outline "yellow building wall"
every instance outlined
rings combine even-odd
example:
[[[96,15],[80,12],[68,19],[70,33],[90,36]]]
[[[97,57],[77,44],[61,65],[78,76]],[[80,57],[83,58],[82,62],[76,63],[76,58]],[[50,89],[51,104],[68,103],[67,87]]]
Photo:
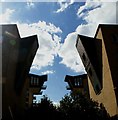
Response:
[[[100,94],[98,95],[96,95],[94,91],[91,83],[89,78],[88,76],[89,89],[90,93],[90,97],[94,100],[98,101],[99,103],[103,103],[106,109],[110,115],[111,116],[113,116],[117,114],[117,104],[115,95],[114,91],[114,87],[113,84],[110,70],[108,60],[107,54],[106,52],[104,43],[101,29],[100,28],[96,38],[98,38],[102,40],[102,61],[103,67],[102,65],[103,75],[103,89],[102,89]]]
[[[22,92],[20,98],[21,100],[20,105],[21,109],[25,109],[26,108],[26,96],[28,99],[27,104],[28,106],[27,107],[31,107],[33,102],[33,95],[35,94],[39,94],[40,90],[40,88],[36,87],[30,87],[30,79],[28,76],[26,80],[25,79],[25,84],[24,84]]]

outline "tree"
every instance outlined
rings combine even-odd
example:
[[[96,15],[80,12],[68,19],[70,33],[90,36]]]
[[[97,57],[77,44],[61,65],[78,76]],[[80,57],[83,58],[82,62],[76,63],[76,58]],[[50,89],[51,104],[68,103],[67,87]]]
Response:
[[[39,103],[36,106],[32,106],[32,107],[28,109],[25,119],[30,120],[42,119],[47,120],[77,120],[75,119],[82,120],[117,120],[117,116],[115,116],[111,118],[110,117],[105,108],[103,105],[104,104],[100,104],[95,101],[94,101],[91,99],[87,98],[84,96],[80,94],[66,94],[60,101],[60,103],[58,107],[54,106],[53,102],[46,96],[43,96],[43,97]]]
[[[26,112],[25,117],[25,119],[30,120],[36,120],[40,119],[49,120],[61,120],[60,117],[61,117],[59,112],[57,110],[56,106],[54,106],[52,101],[45,95],[44,95],[42,99],[41,97],[41,101],[34,106],[30,107]]]
[[[108,120],[110,119],[109,115],[102,104],[98,104],[97,102],[92,100],[93,99],[89,99],[80,94],[78,95],[73,94],[71,93],[70,95],[66,94],[62,99],[60,102],[60,107],[58,109],[65,114],[67,120],[73,120],[77,118],[80,120],[90,119],[91,120]]]

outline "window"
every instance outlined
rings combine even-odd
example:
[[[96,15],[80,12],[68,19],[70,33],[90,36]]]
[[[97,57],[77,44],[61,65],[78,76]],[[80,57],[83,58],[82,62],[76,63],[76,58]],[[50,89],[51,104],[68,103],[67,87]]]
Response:
[[[79,79],[77,78],[75,78],[75,86],[79,86]]]
[[[34,81],[34,85],[37,85],[37,80],[35,76]]]
[[[82,86],[82,78],[79,78],[79,86]]]
[[[86,57],[84,53],[83,53],[82,57],[84,61],[86,61]]]
[[[34,83],[34,80],[32,76],[31,78],[31,85],[35,84]]]
[[[35,77],[31,76],[30,83],[30,84],[32,87],[35,86],[39,86],[40,83],[38,82],[40,82],[38,77],[33,76]]]
[[[82,86],[82,78],[75,78],[75,86]]]
[[[37,85],[39,85],[39,78],[37,78]]]

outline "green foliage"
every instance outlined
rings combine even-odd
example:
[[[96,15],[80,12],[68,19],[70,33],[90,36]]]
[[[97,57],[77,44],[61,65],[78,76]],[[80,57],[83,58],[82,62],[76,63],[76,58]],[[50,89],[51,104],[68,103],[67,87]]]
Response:
[[[60,102],[60,106],[59,109],[60,111],[65,113],[66,115],[66,119],[69,120],[73,120],[77,118],[80,120],[88,119],[93,120],[109,120],[110,118],[108,114],[102,104],[99,105],[98,103],[90,99],[88,99],[85,97],[79,94],[79,95],[70,94],[69,96],[68,94],[64,96]]]
[[[25,115],[25,119],[30,120],[37,120],[43,118],[45,120],[73,120],[77,119],[80,120],[117,120],[117,116],[116,116],[112,118],[111,119],[105,108],[102,104],[98,104],[97,102],[87,98],[80,94],[79,95],[71,94],[66,94],[60,101],[60,103],[58,107],[56,107],[53,103],[47,96],[43,96],[43,97],[39,103],[32,107],[28,109]]]
[[[42,109],[51,110],[55,109],[55,106],[54,106],[52,101],[45,95],[44,94],[43,98],[42,98],[40,103],[38,103],[38,107],[40,107]]]

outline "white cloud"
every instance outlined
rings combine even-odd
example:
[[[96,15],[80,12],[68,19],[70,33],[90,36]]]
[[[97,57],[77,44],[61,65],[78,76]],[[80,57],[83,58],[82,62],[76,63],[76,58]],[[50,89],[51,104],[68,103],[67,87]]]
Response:
[[[51,33],[51,34],[60,32],[61,34],[62,32],[62,30],[58,27],[57,27],[54,25],[50,23],[48,24],[44,21],[39,21],[37,25],[37,23],[33,23],[32,26],[35,26],[37,28],[39,25],[40,27],[40,29],[47,32]]]
[[[57,1],[59,4],[60,8],[58,9],[57,9],[56,13],[59,13],[64,11],[65,10],[71,5],[75,2],[79,2],[77,3],[82,2],[86,2],[84,6],[81,6],[79,10],[78,9],[78,14],[80,14],[82,10],[83,11],[85,9],[91,9],[89,8],[94,7],[95,8],[99,6],[100,2],[104,2],[102,1],[106,2],[104,1],[108,2],[112,2],[117,0],[57,0]]]
[[[85,72],[82,62],[78,53],[75,47],[76,41],[76,34],[80,34],[93,37],[95,33],[99,23],[115,23],[116,21],[116,3],[98,2],[88,2],[83,6],[78,9],[78,14],[77,12],[78,17],[81,17],[85,22],[85,24],[82,24],[78,26],[75,32],[76,33],[70,33],[66,38],[64,43],[61,48],[59,52],[60,57],[62,57],[62,61],[60,63],[64,64],[68,67],[75,71],[76,72]],[[111,11],[112,9],[112,13],[111,15]]]
[[[99,7],[102,3],[101,2],[93,2],[89,0],[85,3],[85,5],[82,6],[79,8],[77,14],[80,17],[83,12],[83,10],[88,10],[92,8],[93,9]],[[95,0],[94,1],[95,1]],[[97,1],[97,0],[96,0]]]
[[[94,24],[91,23],[87,24],[82,24],[77,27],[76,32],[79,34],[87,36],[93,37],[96,31],[98,24]]]
[[[10,22],[10,19],[11,15],[16,11],[13,9],[6,9],[6,11],[2,14],[0,14],[0,23],[4,24]]]
[[[39,21],[38,23],[29,24],[17,23],[17,24],[21,37],[24,37],[34,35],[38,35],[39,49],[38,49],[32,65],[32,69],[41,69],[41,67],[52,66],[54,61],[54,58],[57,54],[59,48],[60,50],[60,47],[61,43],[60,45],[61,38],[57,35],[55,34],[60,33],[62,32],[60,28],[50,23],[48,25],[47,23],[43,21]]]
[[[42,74],[40,75],[51,74],[55,73],[56,72],[52,70],[48,70],[40,73]]]
[[[30,9],[28,8],[33,8],[35,6],[33,2],[33,0],[27,0],[27,8]]]
[[[20,27],[19,30],[21,37],[25,37],[29,35],[33,35],[35,33],[39,33],[37,34],[42,35],[42,36],[39,37],[43,37],[43,33],[44,34],[47,34],[44,36],[48,38],[49,36],[49,40],[51,36],[50,35],[58,33],[62,33],[62,30],[58,27],[57,27],[51,23],[47,23],[44,21],[38,21],[40,22],[29,24],[25,23],[21,23],[17,22],[18,27]],[[28,32],[25,32],[26,31]]]
[[[60,103],[55,101],[54,103],[53,101],[54,106],[58,107],[59,105],[60,107]]]
[[[84,17],[84,20],[86,20],[88,24],[89,23],[94,23],[92,24],[97,23],[115,23],[116,21],[116,3],[112,3],[114,2],[110,3],[103,3],[102,2],[101,7],[94,9],[88,12],[87,16]],[[112,14],[110,13],[112,12]],[[112,11],[111,10],[112,8]]]
[[[63,12],[68,6],[68,3],[59,3],[60,7],[56,12],[57,13]]]
[[[82,73],[83,72],[84,74],[85,71],[82,63],[78,53],[75,45],[76,45],[77,34],[75,32],[68,34],[68,36],[66,38],[64,43],[61,48],[59,52],[59,56],[63,58],[61,62],[60,63],[60,64],[64,64],[68,67],[76,72],[81,72]]]
[[[51,66],[52,66],[54,62],[54,58],[55,58],[57,54],[62,58],[62,61],[59,63],[65,65],[69,68],[75,71],[76,72],[84,73],[85,71],[82,63],[78,53],[75,46],[76,42],[76,33],[70,33],[66,38],[64,44],[61,44],[61,38],[55,33],[62,33],[62,30],[58,27],[57,27],[50,23],[48,25],[47,23],[43,21],[39,21],[38,23],[29,24],[21,23],[23,24],[17,23],[17,24],[21,37],[24,37],[36,34],[38,35],[39,44],[39,48],[33,62],[31,69],[41,69],[42,67]],[[42,72],[42,74],[51,74],[55,72],[56,71],[44,71],[46,72]]]
[[[59,0],[59,4],[60,8],[55,12],[58,13],[62,12],[66,9],[71,5],[73,4],[75,0],[68,0],[70,1],[65,0],[61,0],[60,2]]]
[[[57,54],[58,54],[58,50],[60,49],[61,43],[60,45],[61,39],[58,35],[58,33],[62,33],[62,31],[58,26],[57,28],[54,24],[50,23],[46,23],[45,21],[40,21],[36,23],[28,24],[27,23],[11,22],[12,20],[10,19],[14,11],[14,10],[7,9],[4,13],[0,15],[0,18],[4,18],[4,22],[2,21],[0,21],[3,25],[3,23],[10,24],[17,24],[17,25],[21,38],[34,35],[37,35],[39,44],[39,49],[38,49],[32,65],[31,69],[41,69],[42,67],[51,66],[53,65],[54,59]]]
[[[65,40],[64,44],[62,44],[60,43],[61,39],[58,35],[57,33],[62,33],[62,30],[58,27],[51,23],[47,23],[44,21],[40,21],[36,23],[29,24],[23,23],[17,23],[18,27],[21,37],[24,37],[37,34],[38,35],[39,47],[39,48],[36,55],[34,59],[32,68],[39,69],[46,66],[52,66],[54,61],[55,56],[58,54],[62,59],[63,60],[59,63],[65,65],[76,72],[83,72],[85,71],[79,55],[77,51],[75,46],[76,40],[76,36],[77,34],[81,34],[90,36],[94,36],[97,27],[99,23],[115,23],[116,21],[116,7],[115,3],[100,2],[94,3],[96,2],[90,2],[92,3],[87,3],[83,6],[78,9],[78,14],[77,12],[78,17],[81,17],[85,22],[85,24],[83,24],[79,25],[75,31],[75,32],[68,34]],[[13,14],[14,10],[12,10],[8,9],[3,15],[0,15],[0,18],[4,18],[5,19],[4,22],[9,22],[10,20],[10,16]],[[44,71],[50,74],[54,72],[55,71]],[[60,12],[66,9],[66,6],[64,9],[60,10]],[[70,3],[68,3],[67,8],[69,4]],[[2,17],[5,16],[7,17]]]
[[[81,34],[90,36],[94,36],[95,33],[98,26],[98,24],[109,24],[116,23],[116,3],[114,2],[91,2],[87,1],[85,5],[84,5],[79,8],[77,13],[78,17],[81,17],[85,22],[85,24],[82,24],[78,26],[76,30],[78,34]]]
[[[95,2],[89,2],[91,3],[87,3],[83,6],[78,9],[78,14],[77,12],[78,17],[81,17],[86,23],[87,24],[82,24],[77,27],[76,32],[78,34],[86,35],[93,37],[95,33],[98,26],[98,24],[103,23],[116,23],[116,3],[114,2],[110,3],[102,2],[97,3]],[[75,35],[77,35],[74,33],[70,33],[65,40],[64,46],[63,44],[60,54],[60,56],[64,59],[62,59],[61,63],[65,64],[68,68],[69,67],[77,72],[84,71],[84,69],[81,61],[79,55],[75,49],[75,43],[76,39]],[[111,12],[112,9],[112,14]]]

